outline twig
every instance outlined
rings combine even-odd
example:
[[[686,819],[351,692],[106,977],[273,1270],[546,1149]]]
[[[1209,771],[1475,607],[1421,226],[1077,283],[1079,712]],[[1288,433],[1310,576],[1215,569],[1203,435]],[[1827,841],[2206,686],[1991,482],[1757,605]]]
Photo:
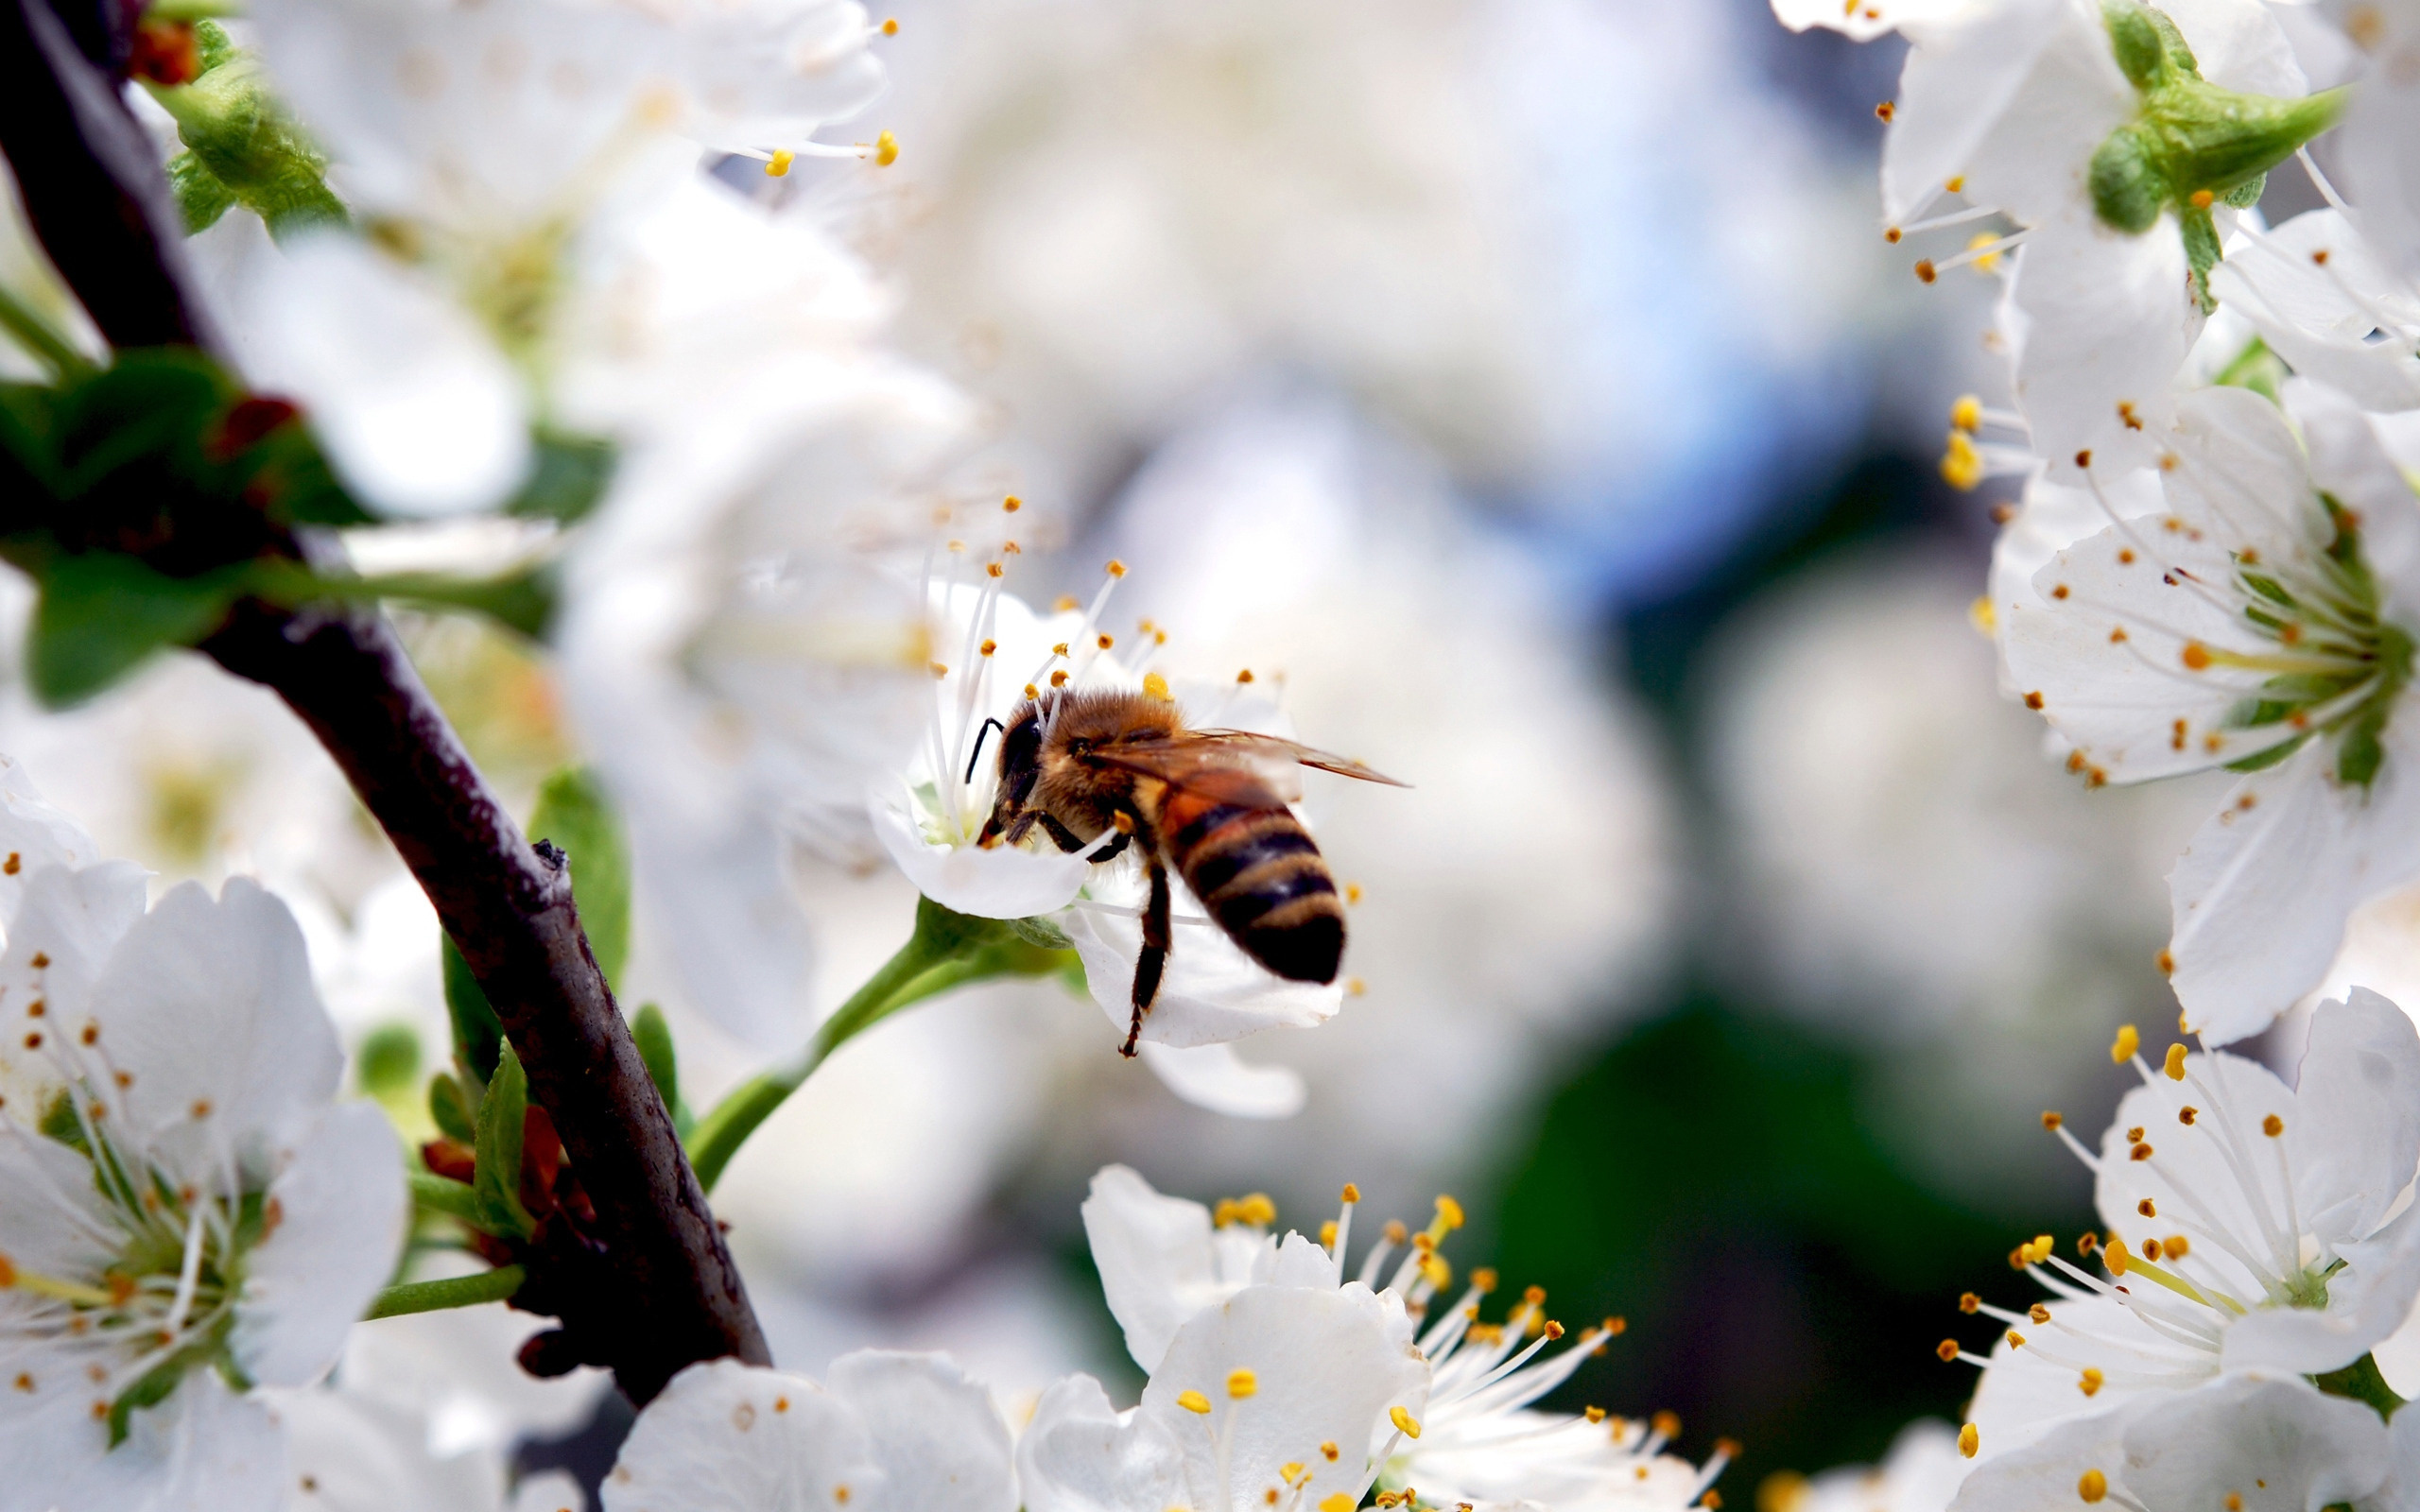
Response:
[[[272,687],[318,735],[414,872],[497,1012],[596,1212],[595,1224],[551,1236],[518,1300],[564,1320],[553,1358],[609,1366],[633,1401],[646,1402],[684,1365],[727,1354],[762,1364],[769,1358],[741,1281],[612,994],[587,948],[561,854],[533,849],[494,798],[384,621],[372,610],[285,610],[248,601],[202,648],[232,672]],[[193,299],[157,154],[119,100],[112,59],[122,14],[110,0],[60,0],[83,9],[65,23],[41,0],[0,0],[0,138],[51,259],[112,345],[216,344],[200,303]],[[226,541],[228,561],[264,549],[258,524]]]

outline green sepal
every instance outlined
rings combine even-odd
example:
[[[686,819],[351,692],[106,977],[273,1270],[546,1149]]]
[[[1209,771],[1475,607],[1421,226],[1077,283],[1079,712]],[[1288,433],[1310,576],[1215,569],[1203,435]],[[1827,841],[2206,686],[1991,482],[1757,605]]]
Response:
[[[38,1125],[41,1133],[55,1142],[89,1155],[90,1149],[82,1125],[76,1114],[70,1091],[62,1087],[55,1092],[42,1109]]]
[[[2216,310],[2218,301],[2209,290],[2208,274],[2223,255],[2211,211],[2205,208],[2188,206],[2179,215],[2179,227],[2188,264],[2190,284],[2204,316]]]
[[[211,228],[240,202],[235,194],[188,149],[170,159],[165,168],[185,234],[192,235]]]
[[[443,1136],[464,1145],[473,1145],[476,1138],[475,1111],[463,1082],[451,1073],[441,1073],[432,1078],[427,1089],[428,1108],[433,1122]]]
[[[2290,371],[2260,336],[2254,336],[2246,345],[2212,380],[2214,385],[2239,387],[2259,393],[2273,404],[2282,404],[2279,389]]]
[[[618,817],[593,768],[568,766],[553,774],[543,784],[528,826],[531,839],[550,841],[566,854],[576,903],[592,953],[610,988],[617,985],[628,957],[631,919],[631,863]]]
[[[550,519],[567,524],[585,517],[601,501],[614,474],[619,457],[613,441],[541,428],[533,434],[533,466],[527,481],[503,507],[505,513],[519,517]]]
[[[2256,772],[2277,765],[2300,750],[2310,737],[2306,733],[2249,756],[2225,764],[2226,770],[2241,773]]]
[[[479,1108],[475,1150],[475,1186],[482,1217],[492,1232],[527,1239],[536,1224],[519,1197],[527,1102],[527,1080],[519,1060],[508,1041],[503,1045],[497,1068]]]
[[[2406,1401],[2386,1381],[2372,1353],[2366,1352],[2360,1359],[2336,1370],[2313,1375],[2309,1378],[2315,1386],[2324,1393],[2362,1402],[2374,1408],[2382,1418],[2390,1419]]]
[[[2138,90],[2151,87],[2165,76],[2167,65],[2163,34],[2149,8],[2134,3],[2104,3],[2103,17],[2111,41],[2113,54],[2120,70]]]
[[[496,1074],[503,1038],[500,1022],[463,955],[448,936],[441,942],[441,975],[458,1063],[484,1085]]]
[[[1073,950],[1073,942],[1062,928],[1046,915],[1008,920],[1010,930],[1020,939],[1030,945],[1046,950],[1057,951]]]
[[[273,94],[259,63],[233,46],[217,23],[204,20],[194,27],[202,72],[191,82],[181,86],[147,86],[151,95],[175,119],[189,160],[178,181],[180,205],[190,232],[205,228],[236,202],[254,210],[279,240],[316,227],[346,224],[347,210],[325,183],[326,157]]]

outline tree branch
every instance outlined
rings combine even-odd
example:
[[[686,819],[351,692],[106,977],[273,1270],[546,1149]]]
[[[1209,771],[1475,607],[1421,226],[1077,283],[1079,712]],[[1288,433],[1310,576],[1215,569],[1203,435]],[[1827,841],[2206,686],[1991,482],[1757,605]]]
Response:
[[[644,1403],[684,1365],[730,1354],[759,1365],[770,1359],[740,1279],[641,1057],[578,923],[569,873],[557,853],[535,850],[492,794],[383,620],[363,611],[285,611],[250,602],[203,648],[230,671],[273,688],[320,737],[421,883],[499,1017],[596,1211],[600,1253],[560,1242],[533,1259],[525,1302],[562,1316],[579,1362],[610,1366],[632,1400]]]
[[[230,671],[273,688],[320,739],[414,872],[497,1012],[595,1209],[595,1223],[544,1234],[519,1301],[564,1320],[550,1359],[610,1366],[632,1400],[644,1403],[686,1364],[727,1355],[764,1364],[769,1357],[738,1274],[619,1011],[581,933],[562,856],[533,849],[490,791],[384,620],[372,610],[288,610],[249,601],[201,647]],[[76,10],[72,26],[43,0],[0,0],[0,137],[38,233],[56,266],[114,347],[218,343],[193,292],[157,151],[122,104],[114,66],[124,17],[112,0],[59,0]],[[230,531],[225,558],[236,561],[264,549],[259,532]]]

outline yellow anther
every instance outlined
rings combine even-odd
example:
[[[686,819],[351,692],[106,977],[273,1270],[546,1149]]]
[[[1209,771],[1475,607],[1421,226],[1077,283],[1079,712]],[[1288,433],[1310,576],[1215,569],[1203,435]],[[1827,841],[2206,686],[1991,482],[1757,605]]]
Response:
[[[1483,1295],[1493,1293],[1497,1287],[1499,1280],[1497,1271],[1492,1267],[1478,1267],[1470,1274],[1470,1284]]]
[[[2096,1367],[2086,1367],[2081,1373],[2079,1380],[2079,1389],[2088,1398],[2095,1396],[2104,1383],[2105,1378],[2102,1372]]]
[[[1291,1487],[1307,1475],[1307,1467],[1301,1462],[1288,1462],[1280,1467],[1280,1478],[1288,1486]]]
[[[948,665],[936,662],[928,663],[928,671],[937,679],[945,678],[949,670]]]
[[[1096,640],[1098,649],[1106,651],[1115,645],[1115,637],[1105,632],[1097,635]]]
[[[1980,484],[1986,474],[1982,456],[1971,438],[1963,430],[1952,430],[1948,435],[1939,468],[1942,479],[1960,491],[1970,491]]]
[[[1213,1408],[1208,1398],[1199,1390],[1188,1389],[1180,1393],[1176,1399],[1177,1405],[1189,1412],[1199,1415],[1207,1415]]]
[[[1364,890],[1358,883],[1347,882],[1345,888],[1345,899],[1348,904],[1357,904],[1364,895]]]
[[[995,654],[997,650],[997,644],[995,640],[986,638],[980,644],[978,648],[979,655],[988,658]]]
[[[1963,1457],[1972,1458],[1977,1454],[1979,1444],[1979,1436],[1978,1427],[1971,1422],[1962,1426],[1958,1436],[1959,1449]]]
[[[880,28],[883,34],[887,36],[894,36],[898,34],[900,27],[898,21],[894,18],[886,18]]]
[[[1250,684],[1254,680],[1254,677],[1250,668],[1239,669],[1236,681],[1239,684]]]
[[[1105,571],[1111,578],[1122,578],[1127,574],[1127,569],[1124,563],[1120,560],[1113,558],[1105,565]]]
[[[1334,1440],[1322,1442],[1320,1451],[1323,1458],[1332,1464],[1338,1462],[1340,1454],[1340,1447]]]
[[[1357,1203],[1362,1198],[1357,1184],[1347,1182],[1340,1191],[1340,1202],[1351,1204]]]
[[[994,561],[986,565],[986,573],[988,576],[996,579],[1004,576],[1004,565],[1000,562]]]
[[[2182,1042],[2171,1044],[2165,1058],[2164,1071],[2169,1079],[2179,1081],[2185,1079],[2187,1050]]]
[[[1240,1367],[1229,1373],[1226,1383],[1226,1389],[1230,1399],[1240,1400],[1253,1396],[1257,1390],[1257,1376],[1252,1368]]]
[[[1050,686],[1054,689],[1063,688],[1069,680],[1069,673],[1063,669],[1052,671],[1049,678]]]
[[[1955,429],[1969,433],[1979,431],[1982,417],[1982,408],[1979,396],[1970,393],[1961,396],[1954,402],[1951,412],[1951,423]]]
[[[1583,1408],[1583,1415],[1587,1422],[1593,1424],[1601,1423],[1605,1418],[1607,1415],[1606,1409],[1598,1406],[1590,1405]]]
[[[2273,1113],[2265,1117],[2262,1123],[2262,1129],[2265,1135],[2273,1138],[2282,1135],[2285,1126],[2282,1118]]]
[[[2020,1349],[2024,1347],[2026,1341],[2023,1335],[2015,1331],[2012,1330],[2006,1332],[2005,1336],[2012,1349]]]
[[[1017,495],[1011,494],[1004,497],[1001,507],[1005,513],[1015,513],[1023,507],[1023,500]]]
[[[1029,682],[1024,686],[1023,694],[1024,699],[1030,700],[1038,698],[1041,690],[1034,684]]]
[[[1144,679],[1143,690],[1145,697],[1163,702],[1172,701],[1172,696],[1167,679],[1157,672],[1147,673]]]
[[[1435,1198],[1435,1217],[1429,1231],[1441,1239],[1444,1233],[1463,1227],[1466,1220],[1463,1210],[1457,1200],[1449,1195],[1440,1194]]]
[[[1342,1491],[1331,1495],[1317,1503],[1318,1512],[1354,1512],[1355,1503],[1352,1497]]]
[[[886,129],[877,135],[873,150],[873,160],[877,166],[889,166],[895,163],[899,155],[899,147],[894,134]]]
[[[1396,1429],[1407,1436],[1416,1440],[1421,1436],[1421,1423],[1406,1409],[1399,1405],[1390,1409],[1389,1417]]]
[[[786,149],[776,149],[765,165],[766,176],[776,178],[785,177],[795,160],[794,152]]]
[[[2129,1254],[2123,1244],[2110,1243],[2101,1248],[2107,1266],[2114,1275],[2122,1276],[2127,1273],[2129,1266]]]
[[[1559,1321],[1549,1319],[1545,1323],[1543,1331],[1545,1337],[1550,1341],[1560,1340],[1566,1332]]]
[[[1973,266],[1979,273],[1988,273],[1996,271],[2000,262],[2000,254],[1996,251],[1989,251],[1973,258]],[[1990,232],[1978,232],[1969,239],[1967,249],[1970,253],[1979,248],[1989,247],[2002,239],[1997,234]]]
[[[2106,1476],[2097,1468],[2087,1469],[2079,1480],[2078,1492],[2083,1501],[2088,1503],[2097,1503],[2105,1498],[2108,1489]]]
[[[1423,1258],[1420,1264],[1420,1273],[1432,1288],[1442,1290],[1451,1283],[1452,1266],[1441,1256],[1431,1253]]]
[[[2128,1023],[2120,1026],[2110,1048],[2110,1055],[2113,1064],[2123,1064],[2134,1057],[2139,1049],[2140,1036],[2135,1025]]]
[[[1052,603],[1053,613],[1061,613],[1072,611],[1080,608],[1080,602],[1073,594],[1061,594]]]
[[[2063,1125],[2063,1114],[2054,1110],[2045,1110],[2041,1116],[2041,1124],[2046,1131],[2056,1131]]]
[[[1970,626],[1986,640],[1996,638],[1996,613],[1991,598],[1987,595],[1979,595],[1970,602],[1968,615]]]
[[[1053,657],[1064,658],[1070,654],[1070,644],[1065,642],[1053,644],[1051,650]]]
[[[1336,1243],[1339,1230],[1337,1220],[1324,1220],[1322,1225],[1320,1232],[1320,1243],[1322,1247],[1333,1248]]]

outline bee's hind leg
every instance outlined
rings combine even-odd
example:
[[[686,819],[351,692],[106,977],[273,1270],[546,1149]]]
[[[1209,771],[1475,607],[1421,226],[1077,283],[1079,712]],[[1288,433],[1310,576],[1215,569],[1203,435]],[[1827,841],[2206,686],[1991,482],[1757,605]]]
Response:
[[[1086,842],[1057,818],[1046,812],[1034,810],[1034,816],[1062,852],[1072,853],[1082,850]]]
[[[1166,963],[1169,942],[1170,892],[1166,868],[1154,857],[1149,865],[1150,895],[1142,919],[1142,943],[1132,985],[1132,1016],[1128,1036],[1119,1053],[1128,1057],[1134,1057],[1143,1021],[1157,995]]]

